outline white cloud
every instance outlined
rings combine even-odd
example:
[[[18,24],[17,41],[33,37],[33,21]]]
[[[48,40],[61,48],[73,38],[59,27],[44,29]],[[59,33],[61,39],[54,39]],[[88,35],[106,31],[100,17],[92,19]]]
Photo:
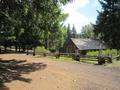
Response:
[[[81,8],[85,6],[91,2],[88,0],[73,0],[73,2],[69,2],[67,5],[63,6],[64,12],[67,12],[77,10],[79,8]]]
[[[65,25],[70,24],[72,27],[73,23],[78,33],[80,33],[82,26],[83,26],[90,23],[90,22],[95,21],[91,18],[90,18],[79,12],[77,10],[81,8],[82,9],[83,8],[90,3],[90,0],[73,0],[73,3],[69,3],[66,5],[62,7],[64,13],[68,13],[69,15],[66,21],[65,20]]]
[[[82,26],[83,26],[90,23],[91,20],[91,22],[94,21],[90,18],[82,14],[77,12],[72,12],[74,13],[69,14],[69,16],[65,22],[66,26],[68,24],[70,24],[71,27],[74,25],[78,33],[80,33],[82,28]]]

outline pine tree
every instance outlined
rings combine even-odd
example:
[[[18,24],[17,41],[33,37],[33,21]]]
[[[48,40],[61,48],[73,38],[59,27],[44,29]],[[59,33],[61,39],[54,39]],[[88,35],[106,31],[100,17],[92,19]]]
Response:
[[[100,3],[102,7],[102,11],[98,11],[99,14],[97,18],[96,24],[95,27],[94,25],[95,29],[94,31],[96,35],[99,35],[100,39],[101,39],[108,45],[112,48],[114,48],[119,49],[120,47],[120,10],[118,4],[118,0],[100,0]]]
[[[71,33],[70,24],[68,24],[67,33],[67,40],[71,38]]]
[[[93,33],[94,28],[92,24],[89,24],[84,26],[83,25],[80,36],[82,38],[90,38],[94,39],[95,38],[94,35],[94,31]]]
[[[77,33],[74,25],[73,24],[72,31],[72,38],[77,38]]]

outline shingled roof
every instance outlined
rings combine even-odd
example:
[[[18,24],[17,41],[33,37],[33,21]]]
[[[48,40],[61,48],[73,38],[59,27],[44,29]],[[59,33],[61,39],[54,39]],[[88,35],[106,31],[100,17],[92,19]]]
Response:
[[[76,46],[79,50],[93,50],[106,49],[106,46],[99,41],[100,40],[87,39],[78,38],[80,39],[72,38],[71,38],[72,41]]]

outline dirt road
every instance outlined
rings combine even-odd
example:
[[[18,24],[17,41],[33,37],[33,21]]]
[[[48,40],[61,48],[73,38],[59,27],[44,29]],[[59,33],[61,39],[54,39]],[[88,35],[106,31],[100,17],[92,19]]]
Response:
[[[6,87],[5,89],[1,88],[0,90],[120,90],[120,68],[108,68],[104,66],[93,65],[83,64],[72,63],[62,62],[58,62],[50,60],[48,59],[50,58],[45,58],[41,57],[41,58],[30,56],[29,56],[22,54],[1,54],[0,57],[1,58],[0,61],[4,67],[6,67],[9,69],[0,72],[1,73],[0,78],[3,82]]]

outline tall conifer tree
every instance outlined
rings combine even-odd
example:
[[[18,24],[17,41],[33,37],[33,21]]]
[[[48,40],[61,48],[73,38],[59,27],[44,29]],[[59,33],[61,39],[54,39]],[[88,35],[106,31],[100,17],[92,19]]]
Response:
[[[96,35],[100,35],[98,36],[108,45],[112,48],[119,49],[120,47],[120,11],[118,1],[120,0],[101,0],[99,1],[102,7],[102,10],[97,12],[99,13],[99,14],[97,18],[96,24],[95,27],[94,25],[95,29],[94,31]]]

